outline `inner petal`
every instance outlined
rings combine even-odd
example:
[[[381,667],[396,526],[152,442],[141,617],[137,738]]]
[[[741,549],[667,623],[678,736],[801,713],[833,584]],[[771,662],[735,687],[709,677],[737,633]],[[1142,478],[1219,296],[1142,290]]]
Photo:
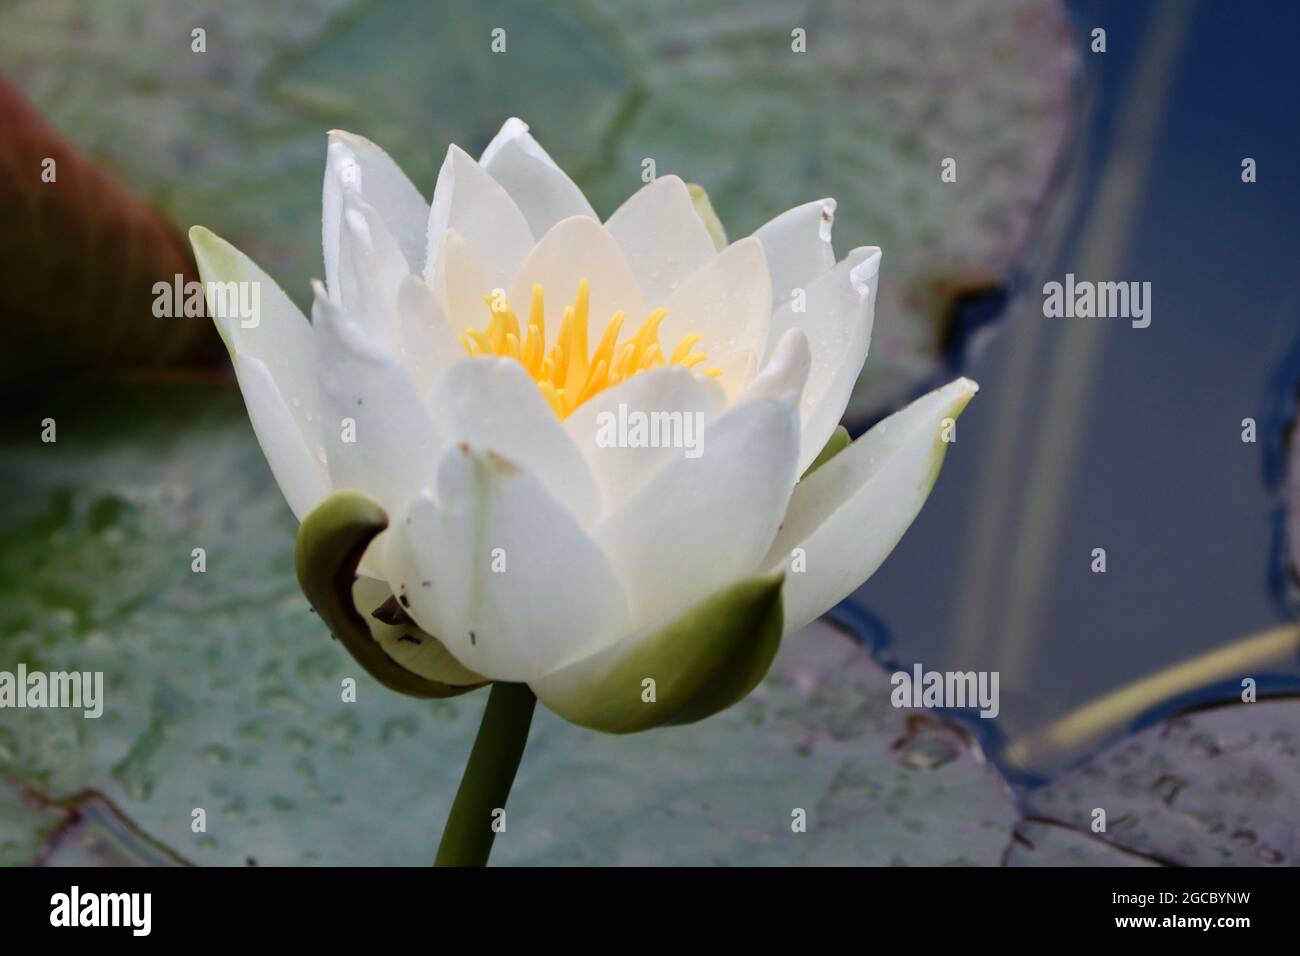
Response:
[[[547,345],[543,286],[532,286],[526,329],[522,326],[505,293],[499,290],[483,297],[490,315],[484,328],[468,327],[460,339],[470,357],[484,356],[507,357],[519,361],[533,378],[555,414],[562,420],[596,394],[648,369],[667,364],[693,369],[701,366],[701,374],[716,378],[723,373],[720,367],[702,367],[707,357],[693,348],[702,339],[698,333],[686,333],[669,353],[659,344],[659,328],[667,311],[662,308],[652,311],[632,334],[619,338],[626,314],[618,310],[608,321],[593,350],[589,343],[590,284],[586,278],[580,280],[574,303],[564,309],[559,331],[549,349]]]

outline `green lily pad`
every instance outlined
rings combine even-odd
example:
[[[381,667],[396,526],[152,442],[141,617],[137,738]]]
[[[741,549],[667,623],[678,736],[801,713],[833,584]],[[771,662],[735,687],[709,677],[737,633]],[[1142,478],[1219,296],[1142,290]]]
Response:
[[[98,720],[68,709],[5,710],[0,728],[0,774],[50,801],[67,802],[92,789],[117,810],[104,825],[124,854],[208,864],[429,863],[487,697],[483,691],[448,700],[418,700],[384,690],[332,639],[299,590],[294,571],[295,522],[275,487],[234,389],[161,386],[110,389],[92,396],[48,395],[39,411],[18,410],[0,441],[0,669],[103,671],[105,704]],[[888,703],[888,679],[864,650],[825,625],[786,638],[771,676],[740,704],[699,724],[618,738],[586,731],[540,709],[494,857],[498,862],[769,862],[992,863],[1001,858],[1018,813],[1007,787],[960,733],[944,723],[895,710]],[[7,862],[41,858],[52,821],[0,787],[0,832]],[[40,442],[40,419],[58,420],[57,443]],[[796,807],[807,812],[807,833],[791,831]],[[356,702],[344,700],[343,679],[356,679]],[[206,572],[193,571],[198,547],[205,548]],[[206,828],[196,833],[194,811],[202,809]],[[73,859],[103,860],[104,852],[87,852]]]
[[[1158,860],[1185,865],[1300,865],[1300,829],[1295,812],[1300,803],[1300,701],[1290,698],[1226,705],[1173,717],[1118,742],[1026,798],[1031,813],[1087,833],[1096,807],[1106,810],[1107,828],[1102,838],[1120,848]]]
[[[642,183],[643,160],[705,187],[731,238],[742,237],[785,208],[827,195],[837,197],[836,248],[879,244],[886,254],[871,356],[849,413],[859,422],[896,404],[936,371],[956,299],[1006,281],[1051,197],[1055,170],[1068,142],[1080,67],[1068,18],[1059,0],[970,0],[956,8],[938,2],[837,0],[805,8],[774,0],[666,0],[650,4],[612,4],[595,0],[422,3],[418,0],[303,0],[273,4],[173,3],[163,17],[149,0],[10,0],[0,41],[0,59],[58,129],[181,224],[205,224],[249,253],[302,304],[308,300],[307,278],[320,273],[320,190],[327,128],[349,128],[387,147],[428,198],[448,141],[480,149],[507,116],[521,115],[606,215]],[[206,53],[192,53],[190,30],[206,28]],[[941,181],[941,162],[955,159],[957,182]],[[505,29],[505,52],[491,52],[492,29]],[[806,53],[792,50],[794,29],[806,30]]]

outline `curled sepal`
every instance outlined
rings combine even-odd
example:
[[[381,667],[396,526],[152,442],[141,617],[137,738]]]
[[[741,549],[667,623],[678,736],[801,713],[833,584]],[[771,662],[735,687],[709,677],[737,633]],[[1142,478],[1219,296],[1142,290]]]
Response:
[[[744,698],[766,674],[779,647],[783,625],[781,594],[783,575],[753,576],[718,592],[652,633],[636,635],[592,656],[535,681],[531,685],[538,698],[560,716],[576,724],[608,733],[632,733],[660,726],[691,723],[717,713]]]
[[[374,637],[365,612],[359,611],[353,599],[358,564],[370,543],[387,527],[388,521],[384,510],[369,497],[356,492],[345,491],[332,494],[311,511],[300,526],[296,546],[296,567],[300,585],[308,600],[332,632],[369,674],[388,688],[414,697],[443,698],[458,695],[483,685],[446,683],[423,676],[405,668],[391,657]]]

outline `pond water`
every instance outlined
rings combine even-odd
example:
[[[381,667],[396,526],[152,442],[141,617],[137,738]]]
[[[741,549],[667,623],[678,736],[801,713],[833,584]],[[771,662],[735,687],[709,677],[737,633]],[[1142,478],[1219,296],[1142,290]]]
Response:
[[[1106,27],[1108,52],[1085,56],[1090,110],[1067,186],[1070,208],[1025,270],[998,323],[971,335],[957,365],[983,387],[959,423],[959,436],[926,509],[888,562],[842,611],[898,661],[943,669],[994,669],[1002,673],[1003,705],[995,729],[973,722],[992,742],[1019,740],[1108,693],[1213,650],[1295,621],[1283,538],[1283,447],[1295,410],[1300,311],[1295,228],[1300,202],[1290,164],[1300,136],[1293,100],[1298,71],[1287,39],[1300,24],[1294,7],[1267,17],[1225,16],[1206,5],[1104,5],[1080,3],[1070,7],[1081,34]],[[1136,329],[1127,319],[1043,318],[1043,284],[1073,273],[1083,280],[1150,281],[1154,298],[1150,327]],[[1242,659],[1205,672],[1220,678],[1189,699],[1235,697],[1245,676],[1281,690],[1300,686],[1295,650],[1261,661]],[[1038,752],[1025,770],[1047,772],[1096,743],[1094,738]],[[1147,698],[1147,706],[1117,707],[1111,731],[1174,702]],[[1255,159],[1259,180],[1242,182],[1242,160]],[[1255,443],[1242,441],[1246,418],[1258,423]],[[1093,572],[1097,548],[1105,550],[1106,573]]]

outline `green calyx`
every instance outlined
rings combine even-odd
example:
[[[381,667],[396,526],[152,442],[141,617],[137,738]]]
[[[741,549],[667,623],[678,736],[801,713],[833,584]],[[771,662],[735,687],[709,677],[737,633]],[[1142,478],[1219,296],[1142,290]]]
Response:
[[[725,709],[745,697],[766,675],[779,647],[783,629],[781,590],[784,575],[750,577],[711,596],[654,633],[635,640],[630,647],[616,646],[577,666],[581,672],[558,674],[533,686],[542,700],[557,714],[576,724],[608,733],[632,733],[661,726],[693,723]]]
[[[371,541],[387,527],[388,519],[382,508],[370,498],[357,492],[344,491],[333,494],[318,505],[301,524],[297,537],[295,559],[299,583],[308,600],[334,635],[371,676],[390,689],[419,698],[445,698],[465,693],[483,684],[455,685],[427,679],[403,667],[390,657],[374,637],[366,616],[356,608],[352,595],[359,563]]]
[[[851,435],[843,425],[838,425],[817,456],[804,473],[800,480],[806,479],[819,468],[828,462],[852,443]]]

